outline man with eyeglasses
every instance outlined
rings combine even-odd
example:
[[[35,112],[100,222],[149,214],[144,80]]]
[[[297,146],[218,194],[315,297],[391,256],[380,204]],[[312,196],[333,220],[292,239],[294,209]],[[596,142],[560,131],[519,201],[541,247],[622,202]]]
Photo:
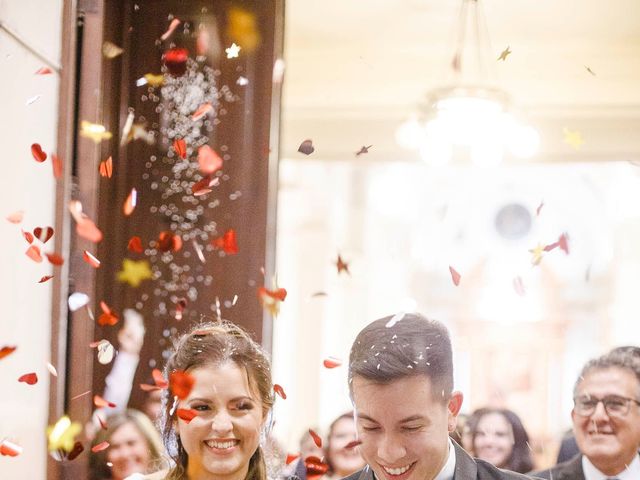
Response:
[[[533,475],[551,480],[640,480],[640,459],[638,452],[640,445],[640,360],[634,356],[622,354],[615,351],[590,361],[585,365],[574,387],[574,407],[571,414],[574,432],[581,454],[548,470]]]

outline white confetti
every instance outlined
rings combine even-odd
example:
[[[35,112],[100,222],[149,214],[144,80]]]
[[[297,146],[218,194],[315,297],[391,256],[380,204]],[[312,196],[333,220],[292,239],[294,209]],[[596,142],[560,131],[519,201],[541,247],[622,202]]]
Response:
[[[71,311],[74,312],[88,304],[89,300],[89,296],[83,293],[79,292],[75,292],[69,296],[68,300],[68,304]]]
[[[237,85],[242,86],[246,86],[249,82],[249,81],[246,77],[242,76],[241,76],[237,79],[236,83]]]
[[[104,365],[108,364],[112,361],[115,354],[115,349],[111,343],[105,339],[101,339],[97,347],[97,355],[99,363]]]
[[[36,95],[32,97],[31,97],[26,101],[26,105],[28,106],[32,104],[37,101],[37,100],[41,98],[41,95]]]
[[[399,312],[390,319],[385,326],[387,327],[385,328],[390,328],[400,321],[404,318],[405,314],[404,312]]]

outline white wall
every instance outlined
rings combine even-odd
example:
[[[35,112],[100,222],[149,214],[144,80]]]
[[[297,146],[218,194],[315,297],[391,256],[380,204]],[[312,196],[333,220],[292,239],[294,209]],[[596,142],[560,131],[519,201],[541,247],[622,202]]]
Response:
[[[57,74],[42,76],[33,75],[35,71],[45,64],[2,30],[0,31],[0,142],[2,146],[0,156],[0,306],[0,347],[15,344],[18,348],[13,354],[0,360],[0,383],[3,392],[0,396],[0,441],[6,437],[24,447],[23,454],[14,458],[0,456],[0,479],[44,479],[46,475],[46,448],[45,433],[48,409],[49,375],[46,365],[50,354],[51,283],[37,284],[42,275],[52,275],[53,269],[46,261],[38,265],[24,255],[28,245],[19,231],[54,225],[55,187],[50,158],[41,164],[35,161],[30,152],[31,143],[38,142],[48,154],[55,151],[57,123],[59,78]],[[0,0],[0,20],[57,65],[60,61],[62,0]],[[17,382],[18,377],[27,372],[36,372],[40,382],[32,386]],[[5,216],[17,210],[25,210],[23,224],[15,225],[5,220]],[[53,239],[47,245],[46,251],[52,250]],[[28,106],[26,101],[41,96]]]

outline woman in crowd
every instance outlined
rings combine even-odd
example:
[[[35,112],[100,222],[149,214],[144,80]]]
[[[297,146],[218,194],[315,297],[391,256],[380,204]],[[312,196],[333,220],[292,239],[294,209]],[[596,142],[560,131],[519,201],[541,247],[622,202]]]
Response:
[[[329,466],[328,477],[332,479],[341,479],[361,469],[365,466],[365,462],[361,456],[358,449],[354,444],[357,438],[353,412],[349,412],[341,415],[330,424],[326,448],[326,462]]]
[[[510,410],[489,408],[482,410],[481,414],[476,416],[475,421],[470,425],[473,443],[473,452],[476,457],[489,462],[498,467],[525,474],[533,469],[533,463],[528,443],[529,438],[518,416]]]
[[[135,473],[143,473],[152,472],[160,468],[161,458],[164,451],[160,437],[150,420],[141,412],[130,409],[110,415],[107,419],[107,430],[100,430],[93,442],[93,446],[100,444],[105,441],[109,443],[108,448],[97,453],[91,453],[91,480],[122,480]]]
[[[264,455],[260,444],[274,399],[269,361],[260,346],[251,339],[248,334],[234,324],[224,322],[200,325],[180,338],[172,355],[168,361],[165,372],[167,376],[176,371],[187,372],[195,383],[184,399],[174,399],[169,391],[165,391],[162,415],[162,436],[166,447],[175,464],[172,468],[154,474],[134,478],[173,480],[209,480],[213,479],[236,480],[267,480],[267,476]]]

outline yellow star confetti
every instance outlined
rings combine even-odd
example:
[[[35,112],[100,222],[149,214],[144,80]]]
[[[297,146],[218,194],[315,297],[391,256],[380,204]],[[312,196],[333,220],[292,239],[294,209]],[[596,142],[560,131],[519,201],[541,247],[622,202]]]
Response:
[[[533,249],[529,249],[529,252],[532,254],[531,263],[534,267],[535,266],[539,265],[543,257],[545,249],[543,245],[539,243]]]
[[[47,428],[48,446],[49,451],[63,450],[69,452],[73,449],[75,436],[79,434],[82,430],[82,425],[78,422],[72,422],[68,416],[64,415],[56,423],[56,424]]]
[[[508,55],[512,53],[509,46],[507,46],[507,48],[501,52],[501,53],[497,60],[500,61],[500,60],[505,61],[506,61]]]
[[[234,43],[231,46],[225,49],[226,54],[228,59],[235,58],[239,57],[239,53],[240,49],[242,48]]]
[[[106,130],[104,126],[100,124],[96,124],[83,120],[81,123],[80,135],[84,137],[93,140],[97,144],[103,140],[107,140],[112,137],[112,133]]]
[[[124,259],[122,265],[122,270],[117,273],[117,279],[121,282],[126,282],[132,287],[138,287],[143,280],[150,279],[152,278],[152,273],[147,260],[134,261],[129,259]]]
[[[165,75],[161,74],[156,75],[154,74],[149,73],[144,75],[144,78],[150,86],[157,87],[161,86],[164,82],[164,76]]]
[[[565,127],[563,129],[564,139],[564,143],[565,143],[571,146],[576,150],[580,148],[584,141],[580,132],[578,131],[572,131]]]

